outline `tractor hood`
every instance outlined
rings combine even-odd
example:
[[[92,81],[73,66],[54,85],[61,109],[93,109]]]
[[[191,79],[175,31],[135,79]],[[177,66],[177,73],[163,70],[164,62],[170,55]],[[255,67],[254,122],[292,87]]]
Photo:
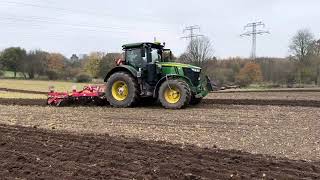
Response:
[[[194,69],[201,70],[201,68],[199,67],[188,64],[179,63],[173,62],[160,62],[159,64],[163,66],[179,67],[189,68]]]

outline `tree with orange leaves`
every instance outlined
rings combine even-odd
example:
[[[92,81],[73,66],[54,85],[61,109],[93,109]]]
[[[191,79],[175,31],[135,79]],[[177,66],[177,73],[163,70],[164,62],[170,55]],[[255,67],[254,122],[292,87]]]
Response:
[[[62,54],[58,53],[50,53],[48,56],[48,70],[53,71],[59,72],[63,71],[65,65],[65,61],[66,59]]]
[[[240,86],[246,86],[251,84],[255,82],[261,82],[262,80],[262,74],[260,65],[256,63],[252,62],[247,62],[244,67],[240,70],[239,74],[236,77],[236,79]]]

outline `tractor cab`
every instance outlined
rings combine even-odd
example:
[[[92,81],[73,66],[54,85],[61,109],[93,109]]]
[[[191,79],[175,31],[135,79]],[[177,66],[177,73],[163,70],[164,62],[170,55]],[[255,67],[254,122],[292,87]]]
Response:
[[[164,49],[164,45],[160,43],[156,43],[142,42],[143,43],[139,43],[129,44],[123,45],[124,54],[125,58],[125,64],[134,67],[141,75],[141,79],[145,81],[150,85],[155,85],[158,81],[160,77],[161,72],[161,68],[160,63],[166,62],[170,62],[172,58],[172,54],[170,49]]]
[[[134,67],[139,68],[146,68],[147,64],[155,64],[159,62],[167,62],[171,60],[171,58],[172,54],[170,49],[164,49],[164,45],[162,45],[159,43],[155,43],[141,42],[143,43],[139,43],[127,44],[122,46],[125,53],[125,63]]]

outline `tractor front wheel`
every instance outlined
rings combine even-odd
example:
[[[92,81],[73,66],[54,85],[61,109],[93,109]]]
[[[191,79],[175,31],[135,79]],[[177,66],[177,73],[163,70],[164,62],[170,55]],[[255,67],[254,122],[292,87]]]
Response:
[[[110,104],[111,105],[115,107],[129,107],[133,105],[137,100],[139,96],[138,85],[135,79],[129,74],[125,72],[117,72],[110,76],[110,77],[107,81],[105,94],[107,99]]]
[[[178,109],[186,107],[189,103],[191,98],[191,94],[189,86],[185,81],[176,79],[178,80],[168,80],[163,83],[162,84],[159,89],[159,93],[158,96],[159,100],[164,107],[170,109]]]

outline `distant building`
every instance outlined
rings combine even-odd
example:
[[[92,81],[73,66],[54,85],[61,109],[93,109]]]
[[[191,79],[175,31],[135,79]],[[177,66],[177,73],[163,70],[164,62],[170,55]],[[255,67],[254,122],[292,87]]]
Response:
[[[70,60],[74,62],[79,61],[79,57],[75,54],[73,54],[70,59]]]
[[[89,56],[86,54],[79,54],[79,58],[78,56],[79,60],[81,60],[87,58]]]

